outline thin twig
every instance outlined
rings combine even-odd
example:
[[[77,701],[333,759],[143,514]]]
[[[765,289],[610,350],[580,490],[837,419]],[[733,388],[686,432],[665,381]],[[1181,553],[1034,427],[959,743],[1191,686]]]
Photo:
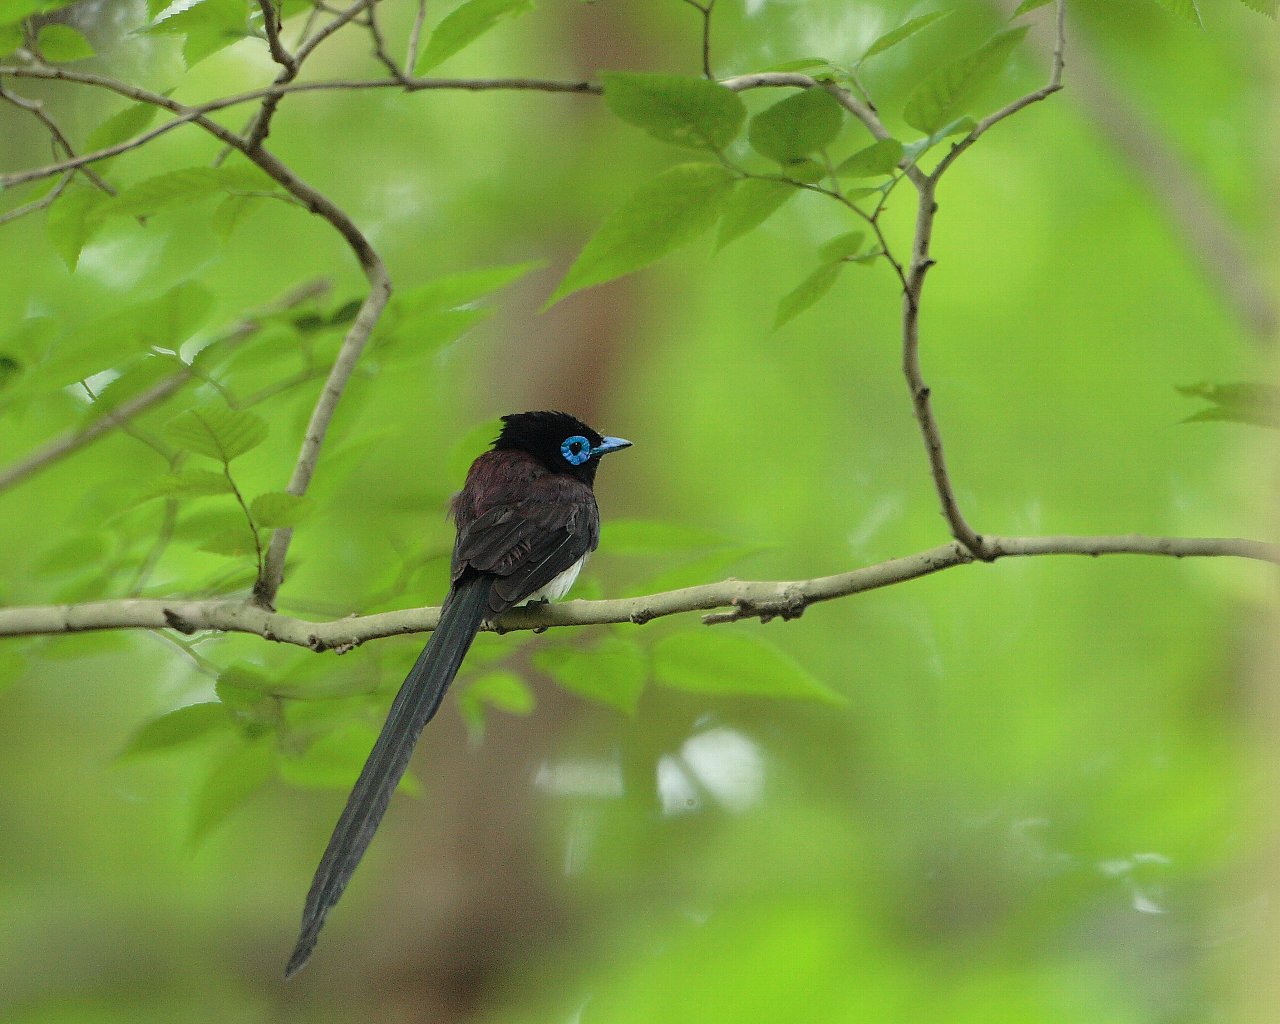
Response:
[[[374,55],[388,70],[393,78],[401,83],[407,76],[408,69],[402,69],[390,55],[386,47],[386,43],[377,16],[376,3],[369,5],[367,12],[368,27],[373,44]]]
[[[578,600],[519,608],[505,613],[488,628],[504,631],[620,623],[642,624],[660,617],[698,611],[711,612],[703,620],[709,624],[746,618],[795,618],[810,605],[893,585],[973,562],[976,558],[961,543],[953,543],[835,575],[796,581],[753,581],[731,580],[627,599],[590,601]],[[201,600],[123,599],[79,604],[0,608],[0,636],[32,636],[121,629],[174,629],[186,635],[204,630],[245,633],[318,651],[344,651],[370,640],[434,629],[439,619],[439,608],[412,609],[318,622],[282,615],[256,605],[219,599]],[[1236,557],[1280,565],[1280,546],[1252,540],[1229,538],[1186,538],[1122,535],[1108,536],[986,537],[987,549],[992,558],[1058,555],[1095,556],[1125,554],[1174,557]]]
[[[701,13],[702,18],[701,51],[702,66],[704,77],[713,81],[713,75],[711,67],[710,48],[711,19],[716,0],[706,0],[705,4],[695,0],[683,0]]]
[[[0,226],[11,222],[46,208],[56,201],[65,190],[74,176],[69,170],[44,196],[8,211],[0,215]]]
[[[42,103],[19,96],[7,90],[0,84],[0,98],[9,103],[32,114],[45,128],[51,137],[55,150],[59,150],[69,159],[74,158],[76,154],[71,144],[56,122],[44,109]],[[96,187],[110,196],[116,196],[116,190],[91,169],[81,167],[80,172]]]
[[[142,413],[173,395],[194,376],[193,368],[186,366],[160,381],[146,391],[106,414],[85,429],[72,431],[50,442],[23,459],[0,471],[0,493],[90,444],[115,429],[125,425]],[[325,293],[329,287],[328,281],[315,281],[295,289],[267,307],[236,325],[211,343],[237,345],[257,331],[263,318],[273,312],[290,308]]]
[[[283,67],[296,73],[297,67],[297,62],[293,55],[288,52],[283,43],[280,35],[281,25],[278,11],[271,0],[258,0],[258,5],[262,13],[265,34],[272,59]]]
[[[426,0],[417,0],[417,8],[412,26],[409,33],[404,68],[406,75],[411,75],[415,68],[420,54],[420,40],[426,17]]]

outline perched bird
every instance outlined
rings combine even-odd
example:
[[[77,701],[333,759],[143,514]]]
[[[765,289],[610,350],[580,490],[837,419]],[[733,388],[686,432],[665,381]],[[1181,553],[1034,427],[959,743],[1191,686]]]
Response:
[[[285,972],[289,978],[308,961],[329,910],[336,904],[374,835],[425,724],[432,718],[482,624],[518,604],[559,599],[569,590],[599,538],[599,513],[592,487],[601,456],[630,446],[629,440],[603,436],[569,414],[558,412],[527,412],[503,417],[503,427],[492,448],[472,462],[463,488],[451,504],[457,532],[451,566],[451,585],[435,631],[396,695],[388,717],[340,817],[313,880],[304,909],[300,935]]]

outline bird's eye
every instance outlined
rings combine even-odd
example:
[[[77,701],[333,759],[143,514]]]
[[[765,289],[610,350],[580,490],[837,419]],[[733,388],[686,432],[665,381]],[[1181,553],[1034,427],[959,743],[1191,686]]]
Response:
[[[564,440],[560,447],[561,454],[569,463],[575,466],[581,465],[590,459],[592,452],[591,445],[587,438],[579,435],[575,435]]]

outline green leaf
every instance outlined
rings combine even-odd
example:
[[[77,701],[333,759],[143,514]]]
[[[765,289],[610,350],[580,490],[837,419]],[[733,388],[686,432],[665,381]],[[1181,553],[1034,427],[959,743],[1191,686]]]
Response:
[[[850,156],[836,168],[836,177],[866,178],[891,174],[896,169],[904,151],[903,143],[895,139],[890,138],[878,141]]]
[[[234,724],[224,704],[215,702],[188,705],[163,715],[144,724],[134,735],[119,756],[123,758],[164,750],[207,736],[211,733],[228,729]]]
[[[243,165],[230,165],[218,168],[198,166],[167,172],[144,180],[123,190],[103,212],[110,215],[139,217],[148,216],[173,208],[185,207],[210,197],[239,190],[253,191],[273,188],[275,183],[258,169]]]
[[[208,470],[184,469],[177,473],[164,475],[149,482],[135,500],[138,504],[160,498],[194,498],[230,494],[230,485],[224,474]]]
[[[904,109],[903,117],[912,127],[931,135],[966,111],[967,106],[973,101],[978,91],[1004,68],[1012,53],[1027,31],[1025,26],[998,34],[977,50],[935,71],[913,92]]]
[[[635,713],[647,676],[647,661],[644,651],[635,640],[618,636],[606,636],[590,651],[574,647],[551,647],[536,652],[533,657],[534,666],[549,675],[564,689],[598,703],[617,708],[630,716]]]
[[[280,776],[286,782],[297,787],[349,790],[357,778],[377,738],[377,729],[364,721],[349,721],[340,724],[319,737],[307,747],[303,755],[282,760],[280,766]]]
[[[194,4],[146,27],[144,31],[185,36],[183,53],[187,66],[191,67],[221,49],[251,35],[247,20],[248,7],[243,0],[197,0]]]
[[[857,254],[862,250],[865,233],[861,231],[854,231],[837,236],[826,243],[819,249],[819,254],[824,261],[833,262],[847,259]]]
[[[267,492],[254,498],[250,506],[251,516],[258,526],[273,528],[294,526],[311,511],[312,505],[310,499],[283,492]]]
[[[835,262],[822,265],[810,274],[780,300],[773,328],[777,329],[814,304],[830,290],[839,276],[843,262]]]
[[[83,248],[102,225],[102,221],[99,215],[108,198],[99,190],[77,184],[70,187],[47,209],[46,228],[50,242],[70,271],[75,272]]]
[[[1202,21],[1196,0],[1156,0],[1161,6],[1198,26],[1203,27]]]
[[[754,178],[739,182],[725,204],[716,242],[717,251],[764,222],[797,192],[796,186],[784,181],[772,179]]]
[[[88,136],[85,148],[87,152],[92,152],[110,147],[129,140],[146,131],[160,109],[152,103],[137,103],[126,107],[101,122]]]
[[[254,712],[264,703],[271,698],[276,681],[258,668],[237,662],[230,665],[220,673],[215,684],[215,693],[222,703],[240,712]]]
[[[255,535],[246,521],[236,525],[217,530],[209,535],[197,546],[197,550],[212,554],[228,557],[241,557],[257,553],[258,547]]]
[[[718,151],[728,146],[738,134],[746,118],[746,108],[738,95],[718,83],[699,77],[653,74],[604,73],[603,78],[605,105],[619,118],[644,130],[661,141],[685,147]]]
[[[1039,8],[1054,2],[1054,0],[1023,0],[1015,10],[1011,18],[1015,18]]]
[[[122,313],[125,329],[134,343],[145,348],[169,349],[174,351],[206,322],[214,306],[214,294],[200,282],[188,280],[175,285],[154,301],[130,308]]]
[[[398,292],[392,301],[392,315],[406,318],[423,311],[448,311],[471,305],[546,265],[544,261],[528,261],[520,263],[460,272],[433,279],[417,286]]]
[[[58,24],[50,24],[41,28],[37,40],[38,49],[47,61],[54,63],[72,62],[94,56],[95,52],[92,46],[82,33],[68,25]]]
[[[847,704],[846,698],[832,690],[772,644],[739,630],[727,629],[699,630],[674,634],[658,642],[652,650],[654,676],[659,683],[680,691],[712,695],[735,695],[809,699],[835,704]]]
[[[173,356],[146,354],[121,366],[119,376],[100,389],[87,412],[87,420],[95,420],[137,397],[160,382],[184,370],[184,365]]]
[[[822,149],[835,139],[843,124],[844,111],[840,104],[823,89],[815,87],[786,98],[754,116],[750,121],[748,136],[751,146],[760,154],[784,165],[797,163],[810,154]]]
[[[169,421],[164,428],[169,437],[182,448],[227,463],[255,448],[266,439],[268,432],[267,422],[248,410],[233,410],[222,403],[210,402],[183,412]]]
[[[1241,0],[1246,6],[1255,11],[1276,20],[1278,8],[1280,10],[1280,0]]]
[[[877,38],[862,56],[861,61],[865,61],[871,57],[883,52],[904,41],[930,25],[946,17],[952,12],[948,10],[931,12],[912,19],[895,29]]]
[[[1184,422],[1226,421],[1273,428],[1280,427],[1280,389],[1272,385],[1255,382],[1233,382],[1220,384],[1204,383],[1179,387],[1175,389],[1185,396],[1201,398],[1211,403],[1211,407],[1192,414]]]
[[[249,213],[266,201],[265,197],[233,194],[225,197],[214,209],[210,218],[210,226],[220,241],[225,245],[236,229],[246,218]]]
[[[440,64],[492,29],[502,21],[520,16],[534,9],[535,3],[530,0],[467,0],[443,19],[434,30],[415,67],[414,73],[420,75]]]
[[[572,292],[617,278],[646,266],[705,232],[715,223],[735,180],[730,172],[719,166],[697,163],[680,165],[669,169],[644,185],[607,219],[586,245],[546,304],[551,305]]]
[[[194,797],[191,839],[193,844],[199,844],[211,830],[272,780],[276,777],[278,758],[273,737],[265,737],[249,744],[237,746],[224,758],[217,762]]]
[[[535,697],[527,685],[514,673],[507,671],[494,671],[483,675],[467,686],[458,694],[457,706],[474,740],[482,737],[485,729],[486,705],[516,716],[528,716],[535,708]]]

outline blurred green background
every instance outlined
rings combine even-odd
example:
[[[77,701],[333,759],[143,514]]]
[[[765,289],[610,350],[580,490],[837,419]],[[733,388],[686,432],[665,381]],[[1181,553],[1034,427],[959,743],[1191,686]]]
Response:
[[[1272,567],[1238,560],[1052,557],[978,565],[812,608],[798,621],[702,627],[690,616],[645,625],[482,638],[455,691],[511,672],[537,699],[527,716],[488,710],[481,737],[450,697],[417,751],[415,794],[400,795],[305,973],[286,985],[281,974],[311,874],[356,769],[421,638],[376,641],[339,659],[243,638],[112,633],[0,643],[0,1018],[7,1022],[294,1021],[705,1021],[1194,1022],[1274,1019],[1273,683],[1259,637],[1274,631]],[[818,244],[850,226],[807,194],[715,257],[705,240],[645,272],[539,309],[587,236],[625,196],[680,155],[612,116],[591,96],[383,90],[299,94],[282,103],[268,146],[362,225],[404,289],[446,274],[531,260],[548,264],[489,301],[495,316],[447,346],[373,345],[341,405],[292,554],[280,610],[320,619],[439,601],[452,537],[443,507],[501,412],[562,407],[635,442],[597,481],[606,534],[578,596],[615,596],[725,578],[805,579],[919,551],[947,539],[899,365],[899,291],[887,267],[850,268],[822,303],[772,332],[776,301],[811,269]],[[1277,28],[1236,2],[1205,2],[1203,31],[1144,0],[1073,2],[1066,91],[991,131],[945,178],[923,318],[923,359],[961,504],[977,530],[995,533],[1135,533],[1271,537],[1271,435],[1236,424],[1182,424],[1197,407],[1176,385],[1263,378],[1270,353],[1226,299],[1210,262],[1171,220],[1167,194],[1116,148],[1074,72],[1122,97],[1183,171],[1203,181],[1261,281],[1275,283]],[[0,351],[19,352],[41,317],[74,334],[193,280],[213,294],[209,335],[309,280],[330,279],[323,314],[362,294],[359,270],[328,225],[287,204],[262,201],[225,241],[210,226],[211,203],[107,224],[70,274],[38,215],[0,227]],[[168,466],[137,437],[117,433],[0,494],[0,602],[38,604],[128,595],[162,525],[162,508],[129,497]],[[592,78],[607,68],[698,73],[700,16],[679,0],[545,2],[443,65],[440,74]],[[668,635],[765,639],[848,703],[706,695],[647,683],[631,715],[555,684],[539,651],[602,651],[584,670],[607,688],[612,645],[628,666]],[[714,14],[713,68],[722,77],[813,54],[850,61],[876,36],[927,8],[905,2],[721,0]],[[275,73],[260,40],[238,42],[184,73],[178,39],[138,34],[144,3],[81,4],[65,13],[100,52],[79,64],[193,101],[265,84]],[[300,382],[259,405],[270,439],[234,466],[248,492],[282,488],[339,332],[263,331],[216,375],[240,397],[298,375]],[[999,28],[1014,6],[973,3],[864,72],[890,128],[921,76]],[[155,753],[119,756],[146,721],[213,695],[227,669],[279,689],[244,701],[224,727]],[[201,551],[198,519],[165,550],[142,592],[167,596],[245,584],[250,563]],[[0,409],[0,467],[86,419],[83,395],[65,388]],[[67,84],[4,80],[82,140],[124,101]],[[187,128],[111,165],[119,185],[215,159],[218,144]],[[48,136],[23,111],[0,107],[0,170],[48,161]],[[379,77],[359,27],[337,34],[308,66],[307,78]],[[984,109],[1044,81],[1047,8]],[[885,218],[891,240],[905,253],[914,205],[903,186]],[[210,388],[193,385],[137,423],[151,434]],[[387,0],[383,28],[400,53],[416,5]],[[752,111],[780,96],[746,93]],[[219,115],[239,129],[248,108]]]

